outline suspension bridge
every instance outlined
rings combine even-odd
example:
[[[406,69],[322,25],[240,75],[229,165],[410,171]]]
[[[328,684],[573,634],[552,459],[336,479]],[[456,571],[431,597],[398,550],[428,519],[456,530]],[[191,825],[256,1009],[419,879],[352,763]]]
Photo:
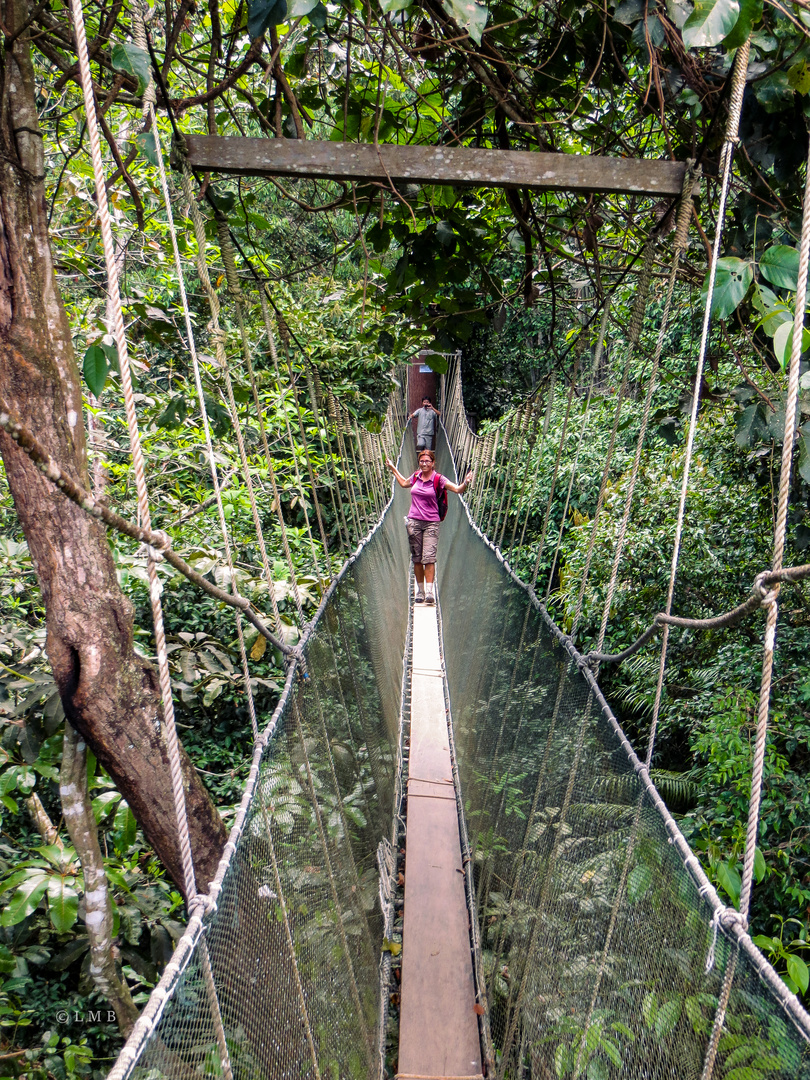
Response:
[[[0,423],[53,482],[90,514],[148,545],[153,586],[161,557],[235,609],[255,746],[250,773],[217,875],[206,891],[195,879],[178,766],[172,773],[189,924],[109,1077],[326,1078],[579,1078],[633,1077],[735,1080],[810,1077],[810,1018],[754,945],[747,931],[779,587],[809,570],[782,567],[801,336],[795,332],[774,559],[740,609],[712,620],[684,620],[671,612],[699,393],[695,391],[667,606],[641,640],[617,657],[602,652],[680,255],[684,248],[696,178],[690,167],[663,171],[681,193],[673,263],[597,648],[585,657],[575,645],[592,544],[572,625],[565,635],[549,616],[535,589],[543,549],[553,542],[546,513],[531,583],[519,580],[508,555],[524,538],[536,477],[518,465],[544,446],[543,410],[531,399],[481,439],[467,426],[459,363],[442,378],[438,470],[451,478],[475,470],[468,499],[453,498],[442,531],[436,609],[414,608],[403,519],[409,495],[387,483],[383,457],[396,456],[405,474],[415,469],[405,379],[391,396],[381,434],[364,432],[319,382],[316,369],[293,373],[284,320],[273,321],[267,288],[258,289],[269,353],[279,382],[287,375],[295,404],[287,429],[298,486],[314,497],[307,533],[318,575],[329,585],[309,623],[296,596],[303,635],[295,648],[284,643],[278,608],[266,620],[246,599],[199,578],[151,525],[126,349],[80,4],[74,14],[141,520],[129,524],[66,476],[20,419],[0,402]],[[725,626],[763,604],[767,611],[760,718],[740,910],[722,903],[651,780],[650,770],[670,626]],[[599,688],[598,670],[649,641],[662,630],[658,694],[644,757],[631,746]],[[181,176],[200,252],[197,268],[211,307],[211,336],[228,395],[264,568],[272,580],[229,371],[228,342],[204,259],[205,233],[187,158]],[[277,707],[263,728],[253,706],[242,625],[248,618],[287,657],[287,676]],[[296,423],[306,445],[299,392],[340,453],[320,451],[344,560],[329,549],[311,454],[298,464],[291,430]],[[218,221],[220,244],[277,509],[281,513],[243,318],[246,302],[226,222]],[[165,722],[176,738],[158,588],[151,589]],[[723,159],[722,219],[747,57],[740,49]],[[216,497],[220,491],[192,325],[182,294]],[[806,211],[796,311],[801,328],[806,294],[810,216]],[[593,524],[601,514],[627,375],[616,394],[614,427]],[[609,314],[606,306],[593,359],[589,399],[598,373]],[[650,273],[646,274],[629,334],[636,346]],[[566,426],[559,447],[545,456],[555,493]],[[711,286],[695,382],[700,388],[711,306]],[[157,147],[169,225],[174,236],[167,176]],[[232,560],[222,502],[217,498],[226,560]]]

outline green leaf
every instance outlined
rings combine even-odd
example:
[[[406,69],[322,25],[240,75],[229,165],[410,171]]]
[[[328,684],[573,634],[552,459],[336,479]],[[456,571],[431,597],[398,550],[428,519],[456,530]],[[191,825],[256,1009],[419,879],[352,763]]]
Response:
[[[97,398],[101,396],[105,386],[109,369],[109,365],[106,354],[100,345],[92,344],[86,351],[83,362],[83,373],[85,381],[92,394]]]
[[[150,164],[156,167],[159,167],[158,155],[155,135],[154,131],[150,131],[138,133],[135,137],[135,141],[140,151]]]
[[[118,834],[117,849],[125,853],[132,847],[135,842],[137,830],[137,822],[131,810],[123,799],[114,817],[114,826]]]
[[[587,1080],[608,1080],[609,1076],[608,1064],[602,1059],[598,1057],[594,1057],[589,1061],[586,1072]]]
[[[57,971],[61,971],[65,970],[89,948],[89,940],[87,936],[83,935],[72,940],[55,956],[51,959],[50,966],[51,970]]]
[[[622,1058],[617,1046],[610,1040],[603,1036],[601,1040],[600,1047],[610,1060],[617,1068],[621,1069],[622,1065]]]
[[[50,919],[58,933],[67,933],[76,922],[78,910],[78,895],[75,889],[66,883],[65,879],[60,876],[52,876],[49,881],[47,887]]]
[[[4,974],[8,974],[14,971],[16,967],[16,960],[14,956],[5,945],[0,945],[0,973]]]
[[[288,5],[287,16],[290,20],[308,15],[318,4],[320,0],[288,0]]]
[[[742,448],[749,448],[753,446],[767,434],[767,425],[763,417],[760,404],[753,404],[736,413],[736,426],[735,443]]]
[[[810,484],[810,420],[799,429],[799,458],[798,471],[800,476],[806,483]]]
[[[648,1028],[652,1028],[655,1023],[658,1011],[656,995],[650,992],[645,995],[642,1004],[642,1016]]]
[[[248,30],[251,40],[258,38],[271,26],[278,25],[283,22],[287,16],[287,0],[248,0]]]
[[[113,69],[135,78],[137,82],[137,94],[142,95],[149,84],[151,77],[151,70],[149,57],[147,51],[131,43],[115,43],[111,55],[111,62]]]
[[[789,69],[787,75],[789,85],[798,93],[803,96],[807,96],[810,91],[810,67],[805,60],[800,60]]]
[[[761,82],[754,83],[755,96],[766,112],[773,113],[779,112],[789,107],[793,100],[794,92],[789,82],[787,73],[783,71],[775,71]]]
[[[740,15],[732,30],[723,41],[724,49],[729,50],[738,48],[744,44],[750,34],[753,27],[759,23],[762,17],[763,7],[762,0],[740,0]]]
[[[674,1029],[681,1015],[682,1009],[682,999],[677,998],[662,1005],[657,1014],[655,1022],[655,1030],[657,1037],[662,1038],[671,1033]]]
[[[319,30],[323,30],[326,25],[327,19],[327,10],[323,3],[319,2],[309,14],[309,22]]]
[[[12,895],[8,905],[0,916],[0,925],[6,927],[16,925],[24,919],[37,907],[48,887],[49,876],[41,871],[34,870]]]
[[[644,896],[652,882],[653,875],[650,867],[643,865],[637,865],[629,875],[627,881],[627,896],[630,903],[634,903]]]
[[[783,370],[787,368],[790,362],[793,344],[793,335],[794,325],[792,321],[782,323],[777,329],[773,338],[773,345],[774,353]],[[802,336],[802,353],[810,347],[810,331],[803,327]]]
[[[468,31],[471,39],[477,44],[481,44],[481,37],[489,16],[489,8],[472,0],[443,0],[443,5],[446,11],[455,19],[459,26]]]
[[[737,0],[697,0],[694,10],[684,24],[682,33],[684,43],[688,48],[716,46],[734,29],[740,15],[740,6]]]
[[[759,268],[764,277],[774,285],[793,291],[797,290],[799,265],[799,253],[797,249],[786,245],[776,245],[769,248],[764,252],[759,261]]]
[[[730,898],[735,908],[739,908],[741,885],[741,880],[740,875],[736,868],[723,861],[717,868],[717,876],[718,882]]]
[[[757,883],[760,883],[764,878],[767,872],[767,867],[764,856],[758,846],[755,850],[754,865],[754,875]]]
[[[729,257],[718,260],[712,304],[712,314],[718,318],[725,319],[737,308],[744,298],[753,279],[753,269],[751,263],[734,257]],[[705,303],[708,285],[708,274],[702,286],[701,297]]]
[[[626,26],[631,26],[644,17],[645,6],[642,0],[621,0],[616,9],[614,15],[614,20]]]
[[[187,406],[184,396],[181,394],[172,397],[164,410],[158,417],[156,421],[156,425],[161,428],[172,430],[180,426],[186,418],[187,414]]]
[[[803,993],[806,993],[810,982],[810,970],[804,960],[796,955],[790,955],[787,960],[787,970],[790,977],[799,987]]]

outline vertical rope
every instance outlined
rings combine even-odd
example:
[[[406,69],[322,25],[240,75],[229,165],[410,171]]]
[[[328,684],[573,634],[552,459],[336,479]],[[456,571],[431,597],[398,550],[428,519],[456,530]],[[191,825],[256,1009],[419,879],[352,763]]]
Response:
[[[145,528],[151,528],[151,518],[145,477],[145,469],[132,386],[114,246],[113,242],[87,44],[81,0],[71,0],[71,11],[76,37],[77,51],[105,260],[112,317],[112,333],[116,342],[134,472],[140,521]],[[193,901],[197,893],[186,812],[182,768],[176,730],[160,593],[155,554],[150,551],[147,565],[150,597],[154,625],[163,715],[170,766],[172,794],[176,816],[187,906]]]

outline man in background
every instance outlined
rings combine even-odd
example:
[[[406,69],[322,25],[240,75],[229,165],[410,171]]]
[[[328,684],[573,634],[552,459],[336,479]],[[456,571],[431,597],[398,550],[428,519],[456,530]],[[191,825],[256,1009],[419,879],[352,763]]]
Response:
[[[433,406],[430,398],[426,396],[422,400],[422,407],[414,411],[412,415],[408,417],[409,422],[413,417],[417,420],[416,441],[417,452],[423,450],[435,450],[438,425],[440,414]]]

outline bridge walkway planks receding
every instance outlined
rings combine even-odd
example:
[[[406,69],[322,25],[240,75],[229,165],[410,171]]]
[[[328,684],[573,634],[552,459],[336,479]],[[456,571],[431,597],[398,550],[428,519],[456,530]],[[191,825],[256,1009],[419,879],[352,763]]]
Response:
[[[416,605],[414,610],[411,715],[399,1053],[397,1077],[401,1080],[412,1078],[482,1078],[479,1032],[476,1012],[468,911],[463,874],[456,799],[453,781],[436,610],[433,606]]]

